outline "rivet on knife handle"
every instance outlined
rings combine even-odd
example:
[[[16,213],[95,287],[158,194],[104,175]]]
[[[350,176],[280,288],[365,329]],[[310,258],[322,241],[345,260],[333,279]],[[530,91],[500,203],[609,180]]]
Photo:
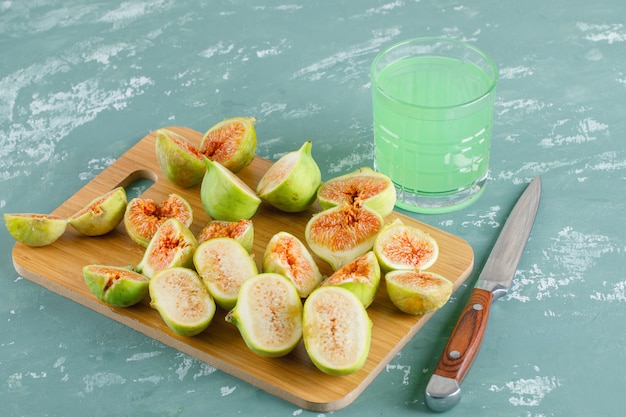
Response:
[[[445,348],[426,390],[426,402],[429,408],[435,411],[446,411],[460,401],[461,392],[460,384],[469,370],[477,354],[485,332],[493,296],[491,292],[482,289],[474,288],[467,303],[464,308]]]

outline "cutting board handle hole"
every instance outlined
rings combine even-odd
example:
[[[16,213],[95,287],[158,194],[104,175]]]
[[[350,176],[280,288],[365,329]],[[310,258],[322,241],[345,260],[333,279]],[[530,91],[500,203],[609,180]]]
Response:
[[[131,173],[117,185],[125,188],[128,200],[138,197],[151,187],[159,179],[156,173],[150,170],[138,170]]]

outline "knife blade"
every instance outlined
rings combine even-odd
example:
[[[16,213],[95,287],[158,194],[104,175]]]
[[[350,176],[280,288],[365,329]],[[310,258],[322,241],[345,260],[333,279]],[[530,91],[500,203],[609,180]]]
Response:
[[[492,302],[504,295],[509,289],[533,226],[538,209],[541,195],[541,177],[535,177],[522,194],[509,215],[475,284],[446,345],[436,368],[427,385],[425,399],[427,406],[433,411],[440,412],[448,410],[455,406],[461,399],[461,383],[467,374],[479,350],[486,328]]]

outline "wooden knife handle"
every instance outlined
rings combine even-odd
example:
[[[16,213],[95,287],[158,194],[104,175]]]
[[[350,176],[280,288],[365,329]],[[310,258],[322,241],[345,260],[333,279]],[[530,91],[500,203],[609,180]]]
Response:
[[[478,288],[474,288],[467,303],[464,308],[446,345],[436,369],[433,373],[444,377],[454,379],[459,383],[463,380],[470,368],[478,352],[485,332],[491,305],[493,298],[493,294],[486,290]]]

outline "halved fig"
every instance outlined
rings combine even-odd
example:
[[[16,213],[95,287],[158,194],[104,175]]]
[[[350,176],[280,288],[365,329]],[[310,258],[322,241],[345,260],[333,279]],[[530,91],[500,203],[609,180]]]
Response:
[[[208,240],[199,245],[194,254],[193,261],[196,270],[215,301],[220,307],[226,310],[231,310],[236,304],[240,288],[244,281],[258,274],[258,270],[253,258],[244,247],[233,238],[221,237]]]
[[[204,209],[214,220],[237,221],[241,219],[250,219],[256,212],[261,202],[261,200],[252,189],[235,174],[219,163],[206,158],[205,159],[207,170],[203,179],[201,189],[201,199]]]
[[[386,273],[385,278],[386,286],[389,298],[396,307],[403,312],[414,315],[422,315],[436,310],[442,307],[447,302],[451,295],[453,290],[453,283],[440,275],[430,272],[414,270],[396,270]]]
[[[207,223],[203,229],[198,234],[197,239],[199,244],[211,239],[221,237],[230,237],[238,241],[248,252],[252,251],[254,240],[254,228],[252,220],[248,219],[241,219],[238,221],[226,221],[214,220]]]
[[[323,279],[321,272],[307,248],[298,238],[287,232],[279,232],[271,238],[266,247],[262,262],[263,272],[278,273],[290,279],[295,286],[301,298],[306,298],[314,288],[318,286]]]
[[[191,205],[182,197],[175,193],[171,193],[168,198],[159,204],[152,199],[137,197],[132,199],[127,205],[123,220],[127,233],[132,240],[141,246],[146,247],[158,229],[164,222],[170,218],[175,218],[188,228],[193,222],[193,213]]]
[[[216,312],[216,304],[195,271],[191,269],[180,267],[175,267],[160,271],[152,277],[149,283],[150,304],[152,308],[156,309],[166,324],[174,333],[184,336],[194,336],[205,330],[210,324]]]
[[[308,222],[305,229],[305,239],[311,250],[321,258],[329,263],[334,271],[371,249],[378,234],[385,222],[378,213],[366,207],[358,207],[346,205],[340,205],[315,214]]]
[[[148,245],[140,262],[137,266],[137,270],[149,278],[153,277],[156,272],[173,267],[185,267],[189,268],[193,267],[193,256],[198,244],[196,238],[190,230],[176,218],[169,218],[158,229]]]
[[[283,356],[291,352],[302,338],[302,302],[294,285],[285,277],[279,274],[271,273],[262,273],[245,281],[241,287],[237,304],[226,316],[226,320],[236,326],[247,346],[258,355],[269,357],[278,357]]]
[[[136,304],[143,300],[148,293],[148,287],[149,279],[145,276],[132,270],[130,267],[121,267],[92,264],[84,266],[82,270],[84,279],[91,292],[100,300],[108,304],[120,307],[128,307]]]
[[[315,202],[317,190],[321,183],[321,172],[311,153],[312,141],[306,141],[298,150],[287,153],[274,163],[263,176],[257,186],[256,193],[265,201],[277,209],[287,212],[300,212],[306,210]]]
[[[124,187],[118,187],[93,200],[82,209],[69,218],[69,224],[81,233],[88,236],[98,236],[103,235],[111,231],[122,221],[127,205],[127,199]]]
[[[213,126],[204,134],[200,144],[200,150],[202,154],[210,160],[218,162],[225,167],[233,172],[237,172],[249,165],[254,159],[257,145],[256,132],[254,126],[256,120],[252,117],[236,117],[223,120]]]
[[[156,130],[156,141],[155,150],[159,166],[165,178],[174,184],[187,188],[200,183],[204,175],[206,168],[203,159],[203,155],[198,148],[181,135],[165,128]]]
[[[3,217],[5,225],[8,231],[14,239],[29,246],[39,247],[51,244],[61,237],[67,228],[68,220],[55,215],[28,213],[5,213]]]
[[[381,280],[381,271],[376,257],[373,251],[369,251],[340,268],[322,282],[321,286],[339,286],[347,289],[356,295],[366,308],[373,302]]]
[[[395,270],[425,270],[434,264],[438,258],[439,250],[436,240],[431,236],[417,227],[404,224],[400,219],[396,219],[385,226],[378,236],[374,244],[374,250],[382,268],[384,271]]]
[[[308,355],[316,367],[327,374],[336,375],[347,375],[358,371],[366,361],[370,350],[372,323],[363,305],[356,295],[344,288],[335,286],[325,286],[314,290],[304,303],[303,314],[303,334],[304,344]]]
[[[393,184],[389,177],[381,173],[375,171],[368,167],[362,167],[353,172],[331,179],[323,183],[318,190],[317,195],[318,200],[323,209],[327,209],[339,205],[343,204],[360,207],[364,205],[377,212],[384,218],[392,212],[396,201],[396,192]]]

